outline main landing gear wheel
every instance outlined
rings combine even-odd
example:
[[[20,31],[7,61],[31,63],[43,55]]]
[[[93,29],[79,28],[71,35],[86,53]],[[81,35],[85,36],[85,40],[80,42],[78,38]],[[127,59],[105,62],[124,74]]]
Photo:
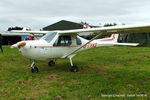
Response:
[[[75,64],[74,66],[72,62],[72,57],[76,56],[74,55],[72,55],[68,57],[70,61],[71,67],[71,72],[78,72],[78,68]]]
[[[55,62],[51,60],[51,61],[48,62],[48,66],[54,66],[55,64]]]
[[[38,73],[39,70],[38,69],[35,65],[35,61],[33,61],[31,65],[31,72],[34,73]]]
[[[32,73],[38,73],[38,68],[37,67],[33,67],[31,70]]]
[[[78,72],[78,67],[75,65],[74,64],[71,68],[71,72]]]

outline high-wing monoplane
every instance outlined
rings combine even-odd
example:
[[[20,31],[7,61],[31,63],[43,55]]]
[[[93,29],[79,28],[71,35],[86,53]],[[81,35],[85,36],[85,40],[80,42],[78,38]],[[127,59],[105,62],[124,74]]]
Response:
[[[72,30],[56,31],[22,31],[20,32],[27,33],[37,33],[46,34],[40,40],[26,41],[21,41],[11,46],[12,48],[14,47],[18,48],[22,55],[28,58],[33,60],[33,62],[31,65],[31,72],[36,73],[34,72],[38,72],[38,69],[35,64],[35,60],[43,60],[50,59],[50,62],[47,64],[50,66],[55,65],[55,63],[56,59],[61,58],[69,58],[71,66],[71,72],[76,72],[78,71],[78,67],[77,66],[73,64],[72,59],[76,54],[82,51],[98,47],[106,46],[121,45],[136,46],[139,44],[135,43],[119,43],[117,42],[118,34],[137,33],[150,32],[150,25],[131,25],[127,26],[116,26],[99,28],[81,29]],[[85,33],[89,33],[95,35],[91,40],[87,40],[79,36],[78,34],[83,34]],[[96,39],[100,36],[104,34],[112,34],[110,38]]]

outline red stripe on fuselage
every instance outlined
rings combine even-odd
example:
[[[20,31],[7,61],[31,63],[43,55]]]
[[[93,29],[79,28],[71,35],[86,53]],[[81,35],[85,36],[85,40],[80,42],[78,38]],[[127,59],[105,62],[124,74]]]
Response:
[[[77,46],[36,46],[33,48],[54,48],[57,47],[55,48],[62,47],[79,47],[81,45]]]
[[[71,47],[80,47],[82,45],[77,45],[79,46],[36,46],[33,48],[58,48]],[[82,48],[93,48],[97,47],[98,44],[97,43],[95,44],[87,45]],[[99,44],[102,46],[112,45],[114,44]]]

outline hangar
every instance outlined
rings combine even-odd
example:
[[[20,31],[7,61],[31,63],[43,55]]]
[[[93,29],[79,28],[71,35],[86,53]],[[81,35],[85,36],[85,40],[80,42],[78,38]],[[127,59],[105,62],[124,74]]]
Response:
[[[43,30],[47,31],[60,30],[65,30],[78,29],[82,29],[83,27],[83,25],[78,23],[73,22],[64,20],[62,20],[60,21],[55,23],[51,25],[49,25],[43,28]]]
[[[64,20],[62,20],[60,21],[55,23],[51,25],[49,25],[43,28],[43,30],[47,31],[60,30],[67,30],[78,29],[82,29],[84,25],[80,23],[73,22]],[[92,28],[99,27],[101,26],[97,26],[87,25]]]

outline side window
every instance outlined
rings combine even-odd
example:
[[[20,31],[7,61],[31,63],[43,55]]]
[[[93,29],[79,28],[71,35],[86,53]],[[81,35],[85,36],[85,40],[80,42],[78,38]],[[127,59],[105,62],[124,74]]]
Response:
[[[77,37],[76,38],[77,45],[81,45],[82,44],[80,39]]]
[[[69,36],[59,36],[57,40],[55,42],[53,46],[70,46],[72,44],[71,37]]]

